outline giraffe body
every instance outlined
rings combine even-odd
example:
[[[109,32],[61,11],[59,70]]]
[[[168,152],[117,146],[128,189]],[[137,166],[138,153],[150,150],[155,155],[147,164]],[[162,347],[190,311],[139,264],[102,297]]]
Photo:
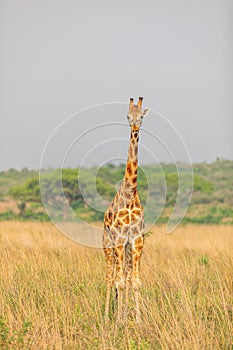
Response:
[[[125,314],[127,314],[128,295],[129,287],[132,286],[135,294],[136,312],[136,321],[140,322],[140,287],[141,283],[139,274],[140,262],[144,239],[144,214],[137,190],[138,150],[139,132],[142,119],[148,112],[148,110],[142,111],[141,107],[142,101],[140,97],[137,105],[133,105],[133,99],[130,99],[128,118],[131,130],[131,135],[127,161],[124,178],[114,199],[105,213],[104,218],[104,223],[103,246],[106,260],[107,272],[106,276],[107,282],[107,290],[105,316],[108,319],[110,297],[112,286],[115,280],[117,289],[118,301],[118,321],[122,320],[123,297],[125,300]]]

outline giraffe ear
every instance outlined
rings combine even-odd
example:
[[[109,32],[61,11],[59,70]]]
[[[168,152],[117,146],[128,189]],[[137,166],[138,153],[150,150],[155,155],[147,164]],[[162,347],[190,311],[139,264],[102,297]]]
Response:
[[[148,108],[144,109],[143,113],[143,117],[147,116],[149,114],[150,110],[151,109]]]

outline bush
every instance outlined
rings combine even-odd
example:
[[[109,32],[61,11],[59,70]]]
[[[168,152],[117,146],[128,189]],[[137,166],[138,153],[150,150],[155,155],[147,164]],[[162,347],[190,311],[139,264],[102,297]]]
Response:
[[[8,220],[12,220],[17,219],[17,214],[16,214],[10,210],[8,210],[8,211],[0,213],[0,219],[1,221]]]

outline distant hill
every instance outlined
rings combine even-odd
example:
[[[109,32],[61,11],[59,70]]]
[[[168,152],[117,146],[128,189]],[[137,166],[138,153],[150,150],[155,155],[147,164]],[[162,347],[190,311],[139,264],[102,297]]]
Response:
[[[182,222],[205,223],[233,223],[233,161],[219,159],[212,163],[193,163],[194,177],[192,199],[187,214]],[[67,201],[78,216],[88,221],[98,221],[103,219],[103,212],[106,207],[106,203],[112,199],[116,192],[116,188],[120,183],[124,175],[125,164],[118,165],[108,164],[101,168],[93,167],[89,169],[62,169],[62,176],[63,190]],[[41,202],[38,171],[33,171],[25,168],[20,171],[13,169],[0,172],[0,220],[37,220],[42,221],[49,220]],[[164,204],[164,208],[158,222],[167,222],[176,201],[179,179],[176,168],[174,164],[153,164],[140,167],[138,173],[138,184],[141,201],[145,204],[149,194],[151,203],[145,214],[148,221],[152,222]],[[58,169],[43,172],[43,185],[46,191],[48,201],[55,202],[59,206],[61,202],[59,197],[58,188],[59,178],[61,171]],[[189,178],[186,164],[178,163],[184,184],[187,174],[187,187]],[[88,198],[86,202],[83,197]],[[80,178],[78,183],[78,173]],[[66,216],[65,212],[61,215]],[[92,208],[100,208],[98,210]]]

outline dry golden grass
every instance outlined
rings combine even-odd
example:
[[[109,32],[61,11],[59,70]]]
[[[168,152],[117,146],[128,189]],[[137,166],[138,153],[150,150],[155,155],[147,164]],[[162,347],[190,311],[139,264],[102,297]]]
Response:
[[[133,301],[131,301],[128,323],[122,325],[116,324],[113,310],[110,323],[105,324],[103,320],[105,297],[104,258],[101,250],[82,247],[62,236],[52,224],[0,222],[0,349],[142,349],[232,349],[233,278],[233,226],[182,226],[170,235],[165,235],[162,227],[156,227],[153,233],[146,240],[141,267],[141,273],[143,282],[142,293],[142,305],[143,321],[139,326],[135,324],[133,310]]]

